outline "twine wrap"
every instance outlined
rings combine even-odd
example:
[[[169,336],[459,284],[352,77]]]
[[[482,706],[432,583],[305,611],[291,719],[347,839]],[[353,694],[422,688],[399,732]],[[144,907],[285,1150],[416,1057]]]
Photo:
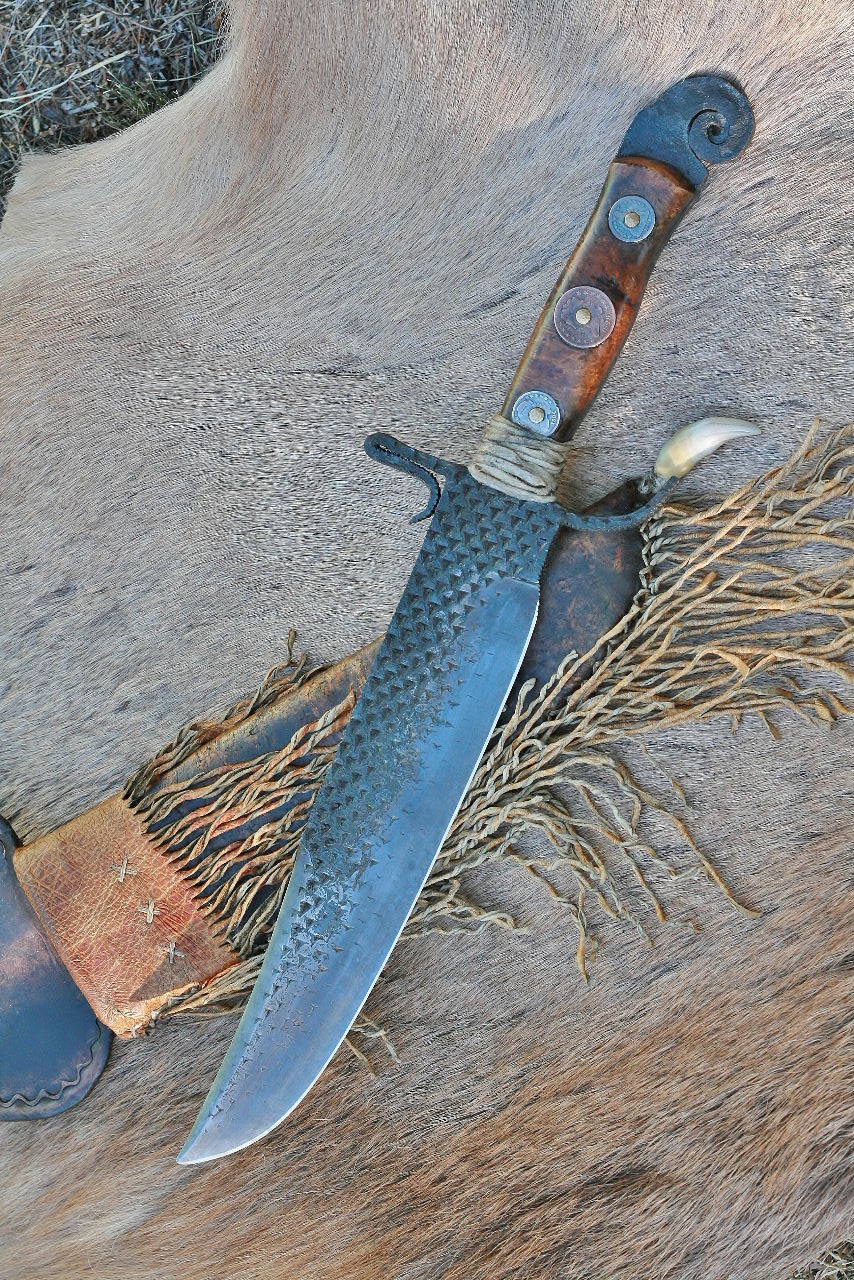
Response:
[[[469,465],[469,471],[476,480],[510,496],[530,501],[549,502],[554,501],[560,476],[568,454],[567,446],[537,435],[496,413],[492,418],[484,433],[477,452]]]

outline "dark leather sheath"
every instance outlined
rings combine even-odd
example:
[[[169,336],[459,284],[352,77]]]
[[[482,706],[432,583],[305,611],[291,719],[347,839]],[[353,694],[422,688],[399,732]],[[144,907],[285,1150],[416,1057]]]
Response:
[[[0,1120],[21,1120],[53,1116],[75,1105],[87,1095],[105,1066],[112,1038],[111,1031],[100,1023],[44,935],[36,917],[18,883],[12,868],[12,853],[17,842],[10,826],[0,817]]]

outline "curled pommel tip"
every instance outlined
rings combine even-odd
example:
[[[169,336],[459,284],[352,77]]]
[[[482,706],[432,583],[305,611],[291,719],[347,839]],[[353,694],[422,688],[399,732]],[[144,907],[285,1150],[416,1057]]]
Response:
[[[682,427],[668,440],[661,450],[654,465],[654,474],[662,481],[680,478],[686,475],[701,461],[715,452],[718,448],[735,439],[760,434],[760,428],[756,425],[737,418],[710,416]]]
[[[618,156],[649,158],[674,168],[698,191],[706,180],[708,166],[727,162],[739,155],[749,143],[754,131],[754,116],[749,100],[737,85],[719,76],[699,74],[688,77],[671,86],[656,100],[640,111],[633,121],[621,146]]]

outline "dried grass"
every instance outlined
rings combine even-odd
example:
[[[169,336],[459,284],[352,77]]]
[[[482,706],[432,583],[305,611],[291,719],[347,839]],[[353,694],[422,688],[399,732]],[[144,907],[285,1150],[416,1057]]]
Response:
[[[791,1280],[851,1280],[854,1275],[854,1242],[844,1242],[825,1253],[815,1262],[797,1271]]]
[[[0,0],[0,205],[13,180],[22,153],[97,140],[131,124],[186,91],[216,56],[223,25],[219,4],[191,0],[27,0]]]

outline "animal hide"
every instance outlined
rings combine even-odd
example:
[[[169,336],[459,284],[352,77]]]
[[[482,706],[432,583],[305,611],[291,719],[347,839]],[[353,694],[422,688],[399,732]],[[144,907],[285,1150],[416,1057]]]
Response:
[[[817,413],[831,428],[851,420],[852,18],[829,0],[796,14],[783,2],[609,5],[245,0],[221,62],[189,96],[110,141],[25,162],[0,233],[4,511],[2,808],[25,839],[46,831],[109,793],[201,705],[222,704],[280,659],[291,624],[316,660],[333,659],[384,629],[422,536],[406,523],[416,492],[364,462],[362,438],[379,425],[423,448],[465,461],[504,391],[544,297],[582,229],[610,159],[636,109],[690,70],[719,70],[740,80],[756,108],[757,136],[742,160],[714,175],[664,254],[625,352],[578,436],[566,497],[578,506],[648,464],[672,427],[719,408],[763,423],[761,447],[720,456],[691,477],[694,494],[723,492],[790,454]],[[750,921],[700,890],[693,910],[702,932],[609,936],[586,989],[574,969],[577,936],[543,887],[487,867],[480,887],[528,930],[406,939],[367,1008],[392,1034],[401,1062],[378,1061],[376,1078],[343,1052],[291,1120],[264,1144],[211,1167],[180,1169],[172,1163],[235,1027],[232,1020],[166,1027],[141,1045],[117,1045],[106,1075],[84,1106],[41,1125],[5,1128],[0,1273],[16,1277],[401,1277],[781,1277],[852,1228],[851,937],[854,729],[844,718],[830,731],[788,716],[777,741],[757,722],[667,727],[648,741],[654,764],[684,784],[693,832],[739,898],[762,911]]]

